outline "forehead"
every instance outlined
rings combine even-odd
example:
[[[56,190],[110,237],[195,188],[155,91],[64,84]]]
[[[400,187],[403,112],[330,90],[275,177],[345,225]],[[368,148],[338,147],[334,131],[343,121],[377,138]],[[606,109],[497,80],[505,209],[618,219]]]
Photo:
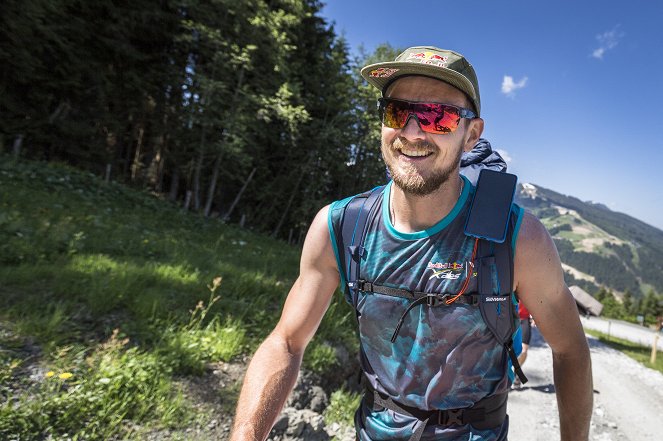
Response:
[[[453,104],[462,107],[468,105],[468,100],[463,92],[447,83],[440,80],[422,76],[408,76],[395,81],[389,87],[385,94],[386,97],[401,99],[409,101],[434,102]]]

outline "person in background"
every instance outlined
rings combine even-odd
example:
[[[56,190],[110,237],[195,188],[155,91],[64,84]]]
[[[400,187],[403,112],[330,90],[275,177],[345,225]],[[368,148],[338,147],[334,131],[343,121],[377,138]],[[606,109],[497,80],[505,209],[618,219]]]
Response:
[[[518,306],[518,310],[522,335],[522,349],[518,359],[520,366],[522,367],[526,360],[531,339],[532,327],[534,323],[528,310],[522,302],[519,302]],[[521,386],[521,381],[517,376],[513,384],[516,388]]]

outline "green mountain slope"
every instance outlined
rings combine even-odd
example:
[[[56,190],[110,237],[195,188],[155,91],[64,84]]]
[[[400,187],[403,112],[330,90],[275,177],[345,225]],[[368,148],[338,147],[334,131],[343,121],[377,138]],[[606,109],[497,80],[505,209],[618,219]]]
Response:
[[[629,292],[638,298],[652,289],[659,293],[663,292],[663,231],[625,214],[611,211],[603,205],[587,202],[530,184],[519,184],[516,200],[520,205],[536,214],[548,229],[556,242],[561,259],[564,264],[568,282],[579,284],[592,294],[602,286],[621,294]]]

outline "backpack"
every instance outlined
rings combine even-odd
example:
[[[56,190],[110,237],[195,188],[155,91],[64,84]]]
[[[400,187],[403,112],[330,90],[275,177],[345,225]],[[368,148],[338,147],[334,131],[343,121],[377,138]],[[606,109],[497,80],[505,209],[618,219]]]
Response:
[[[520,331],[517,309],[511,291],[513,276],[513,256],[510,240],[499,243],[483,239],[476,239],[474,267],[478,277],[477,292],[455,296],[460,302],[478,306],[486,325],[499,343],[504,346],[515,372],[523,384],[528,381],[519,364],[514,346],[514,339]],[[342,283],[344,283],[345,296],[356,306],[360,291],[376,293],[405,298],[412,301],[401,317],[391,339],[393,343],[408,312],[415,307],[422,305],[433,307],[448,305],[449,299],[436,293],[414,292],[408,290],[376,285],[370,281],[360,280],[360,266],[365,250],[363,246],[366,234],[368,220],[373,216],[378,208],[385,186],[380,186],[353,197],[345,207],[339,223],[333,226],[333,238],[336,242]],[[490,266],[496,265],[497,273],[498,294],[494,294]],[[474,209],[476,194],[470,210]],[[505,227],[509,225],[510,216]]]

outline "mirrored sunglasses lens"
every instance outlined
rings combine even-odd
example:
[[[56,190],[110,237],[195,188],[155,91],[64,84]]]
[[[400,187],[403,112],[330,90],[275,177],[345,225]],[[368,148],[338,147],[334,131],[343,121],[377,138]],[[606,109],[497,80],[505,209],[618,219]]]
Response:
[[[438,134],[445,134],[453,132],[458,126],[460,119],[457,109],[452,107],[438,104],[428,104],[427,103],[416,106],[415,113],[420,122],[426,121],[426,124],[421,124],[422,131]]]
[[[409,110],[409,106],[407,102],[391,101],[386,101],[384,106],[383,115],[383,123],[386,127],[399,129],[404,126],[408,116]]]

